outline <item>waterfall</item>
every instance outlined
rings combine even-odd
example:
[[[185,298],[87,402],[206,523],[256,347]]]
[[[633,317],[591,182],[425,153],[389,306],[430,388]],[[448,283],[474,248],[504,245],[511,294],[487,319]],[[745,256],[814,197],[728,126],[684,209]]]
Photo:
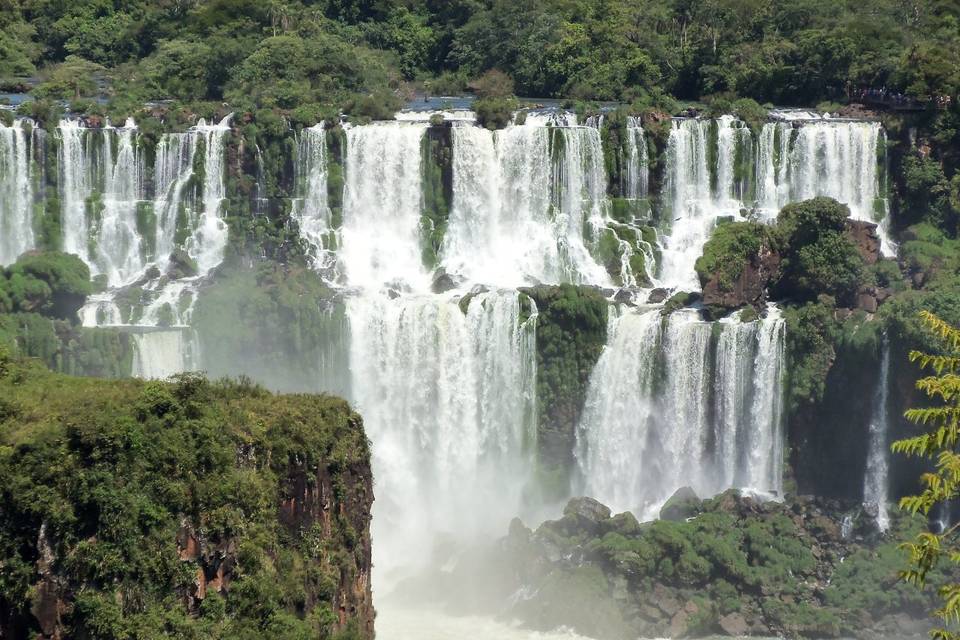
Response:
[[[103,130],[102,157],[101,164],[103,175],[102,211],[98,229],[95,234],[96,252],[94,259],[97,272],[106,274],[108,283],[114,286],[125,283],[138,276],[145,267],[145,263],[141,237],[137,227],[137,210],[139,203],[145,199],[143,193],[143,163],[136,141],[136,127],[132,119],[128,119],[124,127],[120,129],[107,128]],[[115,157],[113,146],[114,139],[117,145]]]
[[[90,265],[87,199],[92,195],[93,183],[93,160],[89,152],[86,131],[76,120],[63,119],[59,123],[60,145],[59,150],[61,223],[63,238],[63,251],[77,255]]]
[[[622,193],[627,199],[637,199],[646,197],[648,189],[648,154],[644,131],[640,123],[640,119],[636,117],[629,117],[627,121],[626,134],[626,143],[627,153],[626,166],[623,175]]]
[[[554,162],[554,193],[557,216],[554,224],[561,229],[559,240],[560,254],[571,265],[569,281],[605,285],[609,285],[609,277],[591,255],[588,247],[594,243],[605,224],[607,200],[606,192],[607,182],[600,131],[593,127],[559,127],[552,132],[562,138],[562,152],[558,161]]]
[[[403,284],[423,292],[429,288],[430,278],[423,264],[420,237],[420,219],[422,206],[421,149],[426,125],[419,123],[385,122],[349,128],[346,133],[347,145],[342,236],[343,242],[339,257],[348,284],[366,289],[376,289],[387,283]]]
[[[782,363],[785,326],[778,309],[770,307],[764,319],[747,323],[733,319],[718,323],[700,322],[695,312],[676,312],[663,319],[659,309],[620,309],[611,313],[608,341],[591,376],[584,411],[577,433],[576,455],[581,485],[577,488],[618,510],[631,509],[645,516],[654,516],[662,503],[679,487],[689,485],[701,496],[709,496],[734,486],[766,493],[782,492]]]
[[[772,217],[786,204],[819,196],[829,196],[849,206],[853,219],[881,222],[879,231],[885,255],[890,255],[892,245],[886,232],[887,201],[881,190],[878,153],[885,153],[886,137],[880,122],[815,120],[796,127],[790,122],[766,123],[763,128],[758,145],[756,173],[758,189],[757,206],[766,217]]]
[[[663,194],[672,223],[664,248],[659,280],[666,285],[686,290],[699,290],[699,284],[693,267],[720,216],[739,216],[742,205],[735,168],[737,148],[749,139],[749,131],[731,116],[725,116],[716,121],[696,119],[678,119],[673,121],[666,152],[666,186]],[[711,151],[715,150],[715,159],[711,159]]]
[[[202,118],[194,129],[196,134],[204,143],[204,177],[201,194],[202,211],[198,219],[193,221],[193,233],[186,241],[186,249],[190,256],[196,261],[198,270],[203,275],[221,263],[228,238],[228,229],[221,217],[221,206],[226,196],[225,181],[225,142],[230,131],[229,122],[231,116],[227,116],[218,125],[207,125]]]
[[[119,308],[113,299],[112,294],[95,294],[88,297],[84,305],[78,313],[82,326],[86,327],[109,326],[123,325],[121,314]]]
[[[311,252],[310,258],[314,267],[321,272],[325,272],[335,265],[335,257],[329,249],[331,228],[331,212],[328,204],[327,157],[325,128],[322,123],[311,128],[302,130],[297,138],[295,172],[295,189],[296,196],[293,201],[291,214],[298,222],[301,236],[307,243]]]
[[[120,129],[108,125],[101,129],[88,129],[75,120],[65,119],[60,121],[60,177],[61,221],[64,251],[80,256],[87,263],[93,274],[104,274],[110,286],[119,286],[137,277],[145,266],[142,239],[137,227],[137,211],[139,203],[144,200],[142,181],[143,165],[138,149],[135,125],[131,119]]]
[[[528,298],[515,292],[490,292],[473,296],[463,311],[456,300],[435,296],[390,298],[377,294],[352,297],[346,302],[351,335],[351,375],[354,404],[361,413],[373,447],[374,476],[380,489],[374,509],[373,532],[378,581],[390,588],[405,570],[423,568],[433,559],[434,547],[444,535],[461,545],[482,535],[499,536],[511,518],[520,513],[520,500],[531,466],[529,458],[533,445],[533,403],[535,372],[534,325],[536,312]]]
[[[197,143],[197,136],[192,133],[174,133],[163,135],[157,144],[154,171],[155,193],[154,209],[155,215],[155,247],[154,258],[164,271],[169,257],[175,248],[178,222],[183,208],[183,214],[192,207],[192,203],[184,201],[192,181]]]
[[[888,414],[888,404],[890,360],[890,351],[888,339],[884,337],[879,375],[874,396],[874,405],[869,427],[869,438],[864,486],[864,504],[877,508],[877,524],[881,531],[886,531],[889,527],[889,514],[887,510],[889,481],[888,435],[890,428],[890,422]]]
[[[194,332],[187,330],[172,329],[130,334],[134,343],[134,351],[132,367],[132,376],[145,379],[165,379],[175,374],[194,369],[199,359],[199,351]]]
[[[609,284],[609,276],[590,254],[589,246],[606,219],[606,179],[599,131],[591,127],[547,126],[529,118],[525,124],[494,132],[472,126],[453,126],[453,199],[449,225],[441,252],[441,262],[447,272],[460,274],[469,281],[504,286],[515,286],[537,282],[561,282]]]
[[[24,126],[25,122],[17,120],[10,127],[0,124],[0,267],[11,264],[24,252],[34,248],[35,244],[33,229],[33,173],[32,169],[30,136]]]

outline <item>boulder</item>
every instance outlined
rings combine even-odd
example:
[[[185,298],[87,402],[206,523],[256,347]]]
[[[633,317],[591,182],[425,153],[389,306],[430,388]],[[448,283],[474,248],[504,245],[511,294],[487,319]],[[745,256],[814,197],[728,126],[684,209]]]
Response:
[[[441,268],[437,270],[432,282],[431,287],[433,293],[440,294],[455,289],[458,284],[458,280]]]
[[[649,294],[647,302],[650,304],[659,304],[663,302],[667,299],[669,295],[669,291],[664,288],[654,288]]]
[[[195,276],[198,272],[197,264],[187,252],[181,249],[177,249],[169,255],[169,265],[165,274],[172,279],[178,279]]]
[[[586,497],[572,498],[564,509],[564,517],[570,519],[575,520],[579,525],[590,529],[594,529],[611,517],[611,510],[606,506],[592,498]]]
[[[698,497],[691,487],[682,487],[671,496],[660,511],[660,519],[672,521],[683,521],[700,513],[702,505],[702,501]]]
[[[731,636],[744,636],[749,633],[750,627],[743,616],[738,613],[732,613],[721,617],[718,621],[718,624],[725,634]]]
[[[872,265],[877,263],[880,258],[880,248],[881,244],[879,236],[877,232],[878,225],[874,223],[862,220],[856,220],[850,219],[846,221],[846,234],[848,238],[854,242],[867,265]]]
[[[876,313],[878,309],[878,300],[876,295],[868,290],[866,291],[862,291],[858,293],[857,302],[857,308],[869,313]]]
[[[617,291],[614,297],[614,301],[621,304],[632,304],[633,300],[633,293],[628,289],[622,288]]]

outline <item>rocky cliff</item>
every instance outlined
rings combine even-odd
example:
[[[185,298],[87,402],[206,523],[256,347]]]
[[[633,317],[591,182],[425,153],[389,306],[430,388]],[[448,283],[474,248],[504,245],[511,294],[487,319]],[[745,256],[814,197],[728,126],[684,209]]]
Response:
[[[247,382],[213,382],[187,374],[170,383],[69,378],[0,354],[0,638],[130,638],[173,634],[183,637],[240,638],[372,638],[374,613],[371,597],[370,510],[373,498],[368,446],[360,418],[341,399],[313,396],[275,396]]]

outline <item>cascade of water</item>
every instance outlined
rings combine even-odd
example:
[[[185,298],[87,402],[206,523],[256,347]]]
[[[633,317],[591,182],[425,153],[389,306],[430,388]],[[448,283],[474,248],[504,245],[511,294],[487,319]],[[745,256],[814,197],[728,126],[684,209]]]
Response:
[[[310,248],[313,265],[318,271],[327,272],[335,265],[335,255],[328,249],[329,241],[331,212],[328,203],[328,199],[326,134],[322,123],[311,128],[303,130],[297,138],[297,153],[295,167],[295,182],[296,196],[293,201],[292,215],[298,222],[301,236],[306,240]]]
[[[615,509],[636,508],[644,501],[638,498],[638,489],[643,487],[647,472],[642,462],[650,457],[647,453],[650,442],[648,435],[655,410],[654,380],[661,336],[661,317],[658,308],[644,313],[610,308],[607,343],[592,373],[577,439],[577,462],[583,477],[585,492]]]
[[[735,171],[736,148],[750,133],[733,118],[726,116],[716,121],[716,160],[712,163],[710,157],[714,123],[708,120],[692,119],[674,120],[668,140],[665,197],[672,221],[670,232],[663,248],[660,281],[666,285],[688,290],[699,290],[699,285],[694,269],[694,265],[718,218],[724,216],[738,216],[742,205],[738,199]],[[716,189],[711,184],[712,174],[716,176]]]
[[[157,145],[154,169],[155,195],[154,205],[155,219],[155,243],[154,258],[164,271],[176,243],[178,221],[182,213],[185,220],[188,216],[186,212],[193,206],[184,200],[192,180],[197,144],[197,136],[192,133],[174,133],[162,135]]]
[[[420,219],[422,206],[421,159],[422,140],[427,127],[424,123],[390,122],[353,127],[346,131],[347,144],[342,235],[343,241],[339,259],[348,283],[366,289],[376,289],[387,283],[401,283],[421,292],[429,288],[430,278],[423,265],[420,238]]]
[[[102,209],[94,240],[96,248],[95,258],[95,272],[105,274],[109,285],[114,286],[126,283],[135,278],[143,271],[145,264],[142,239],[137,227],[137,207],[143,199],[143,163],[136,141],[136,124],[129,118],[123,128],[117,129],[110,127],[103,129],[100,164],[103,174]],[[114,138],[117,143],[116,156],[113,147]]]
[[[195,334],[188,330],[171,329],[131,334],[134,344],[132,376],[146,379],[165,379],[175,374],[194,369],[199,360],[199,350]]]
[[[889,255],[892,246],[885,230],[887,202],[881,191],[878,167],[878,151],[884,150],[886,142],[884,130],[879,122],[863,122],[818,120],[804,123],[798,127],[789,122],[767,123],[764,127],[759,141],[756,167],[758,190],[757,205],[765,216],[772,217],[786,204],[819,196],[829,196],[849,206],[852,218],[880,222],[880,232],[884,253]]]
[[[633,509],[646,516],[654,516],[662,503],[679,487],[689,485],[702,496],[712,495],[732,486],[766,492],[782,491],[782,358],[784,323],[777,309],[771,307],[763,320],[745,323],[732,319],[717,324],[718,338],[712,341],[715,325],[697,320],[696,313],[674,313],[663,320],[659,310],[620,310],[611,318],[607,344],[591,376],[584,412],[578,429],[576,455],[583,491],[616,509]]]
[[[767,315],[756,327],[756,342],[753,361],[752,400],[748,435],[746,439],[748,451],[748,473],[739,484],[763,492],[783,493],[783,479],[782,475],[784,442],[782,423],[783,419],[783,385],[785,366],[785,336],[786,324],[778,307],[770,303],[767,308]]]
[[[890,426],[888,414],[888,406],[890,355],[889,344],[885,336],[883,343],[880,371],[874,397],[874,406],[869,427],[869,440],[864,487],[864,503],[877,508],[877,524],[881,531],[886,531],[889,526],[889,514],[887,510],[889,465],[887,440]]]
[[[644,131],[639,118],[630,116],[627,123],[626,132],[626,140],[627,156],[625,169],[622,173],[623,178],[622,191],[625,197],[629,199],[643,198],[647,196],[648,186],[648,154]]]
[[[451,536],[459,543],[467,543],[478,535],[496,535],[520,509],[520,494],[526,482],[533,434],[534,335],[535,309],[527,309],[517,292],[490,292],[473,297],[464,313],[456,301],[434,296],[390,298],[376,294],[353,297],[346,302],[351,334],[351,371],[353,402],[360,410],[373,445],[374,472],[378,485],[390,489],[378,494],[373,525],[378,581],[388,589],[404,570],[421,568],[432,558],[433,546],[443,534]]]
[[[0,124],[0,267],[15,262],[18,256],[34,247],[35,240],[33,230],[33,187],[32,164],[30,155],[31,141],[23,122],[18,120],[10,127]]]
[[[64,119],[59,122],[60,145],[59,150],[61,223],[63,239],[63,250],[68,253],[76,254],[89,264],[91,264],[89,246],[89,227],[87,209],[87,200],[92,193],[94,178],[94,163],[88,148],[88,139],[85,129],[75,120]]]
[[[441,253],[442,264],[448,272],[460,274],[469,281],[504,286],[516,286],[533,282],[564,282],[609,284],[609,276],[591,255],[588,246],[606,219],[606,180],[599,134],[595,128],[547,126],[529,121],[495,133],[473,126],[453,127],[453,201],[448,228]]]
[[[86,302],[79,312],[79,316],[82,326],[87,327],[108,326],[123,325],[122,318],[119,308],[113,299],[112,294],[96,294],[87,298]]]
[[[552,132],[562,138],[562,153],[554,165],[554,198],[557,212],[554,221],[555,226],[559,227],[558,240],[561,256],[569,266],[567,279],[576,282],[586,282],[604,285],[609,284],[609,276],[590,254],[588,246],[596,242],[600,230],[605,225],[608,201],[606,196],[607,182],[600,131],[593,127],[559,127]]]
[[[202,118],[194,129],[196,134],[204,141],[204,177],[201,196],[203,209],[198,221],[194,221],[193,234],[187,239],[186,246],[187,252],[196,262],[199,273],[205,274],[218,265],[222,260],[228,237],[227,225],[221,217],[221,206],[226,196],[225,181],[225,143],[230,130],[229,123],[231,116],[227,116],[218,125],[208,125]]]

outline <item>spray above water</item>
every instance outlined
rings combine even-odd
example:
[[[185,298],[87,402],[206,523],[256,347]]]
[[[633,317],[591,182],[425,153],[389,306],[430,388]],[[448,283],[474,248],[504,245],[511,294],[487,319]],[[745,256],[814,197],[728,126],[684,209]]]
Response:
[[[373,536],[378,594],[386,594],[403,578],[411,576],[473,542],[502,535],[510,519],[521,513],[521,495],[528,479],[533,448],[533,401],[535,373],[534,328],[536,313],[528,299],[515,292],[491,292],[473,296],[462,310],[457,301],[440,296],[406,297],[395,300],[376,295],[357,296],[346,300],[351,336],[350,370],[354,403],[362,415],[372,444],[378,497],[374,507]]]

